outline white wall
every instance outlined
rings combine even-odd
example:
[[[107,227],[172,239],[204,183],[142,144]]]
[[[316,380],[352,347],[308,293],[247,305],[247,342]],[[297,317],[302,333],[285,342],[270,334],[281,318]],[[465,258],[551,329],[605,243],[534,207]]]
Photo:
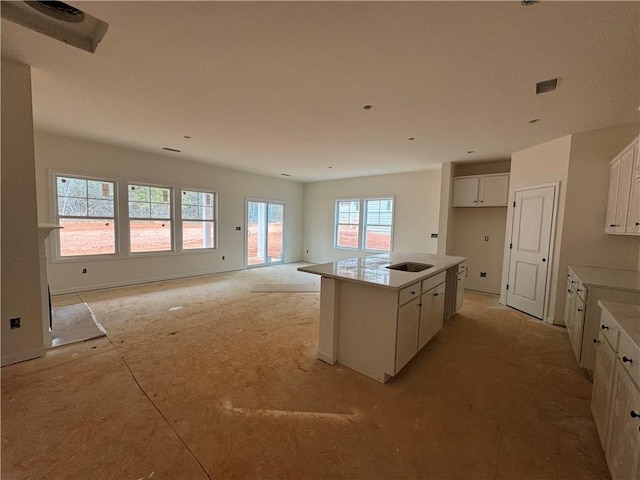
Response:
[[[123,178],[134,181],[212,189],[218,192],[219,236],[219,250],[215,252],[164,253],[114,259],[96,259],[89,261],[50,261],[49,270],[52,293],[59,293],[135,283],[193,275],[235,270],[245,268],[245,197],[255,197],[286,202],[285,213],[285,262],[301,261],[301,239],[303,208],[303,185],[295,182],[234,171],[180,159],[134,151],[107,145],[36,132],[35,142],[38,200],[38,215],[40,222],[53,222],[51,172],[58,172]],[[82,268],[87,268],[87,274],[82,274]],[[235,231],[237,226],[243,227],[240,231]]]
[[[502,278],[502,267],[505,237],[506,215],[506,207],[489,207],[485,208],[456,208],[455,217],[450,234],[453,240],[453,247],[447,254],[467,257],[468,274],[465,285],[467,289],[496,294],[500,293]],[[480,277],[481,272],[486,273],[486,277]],[[486,236],[489,240],[485,241]]]
[[[498,294],[501,288],[507,208],[505,207],[449,208],[449,213],[446,254],[467,257],[468,275],[465,288],[489,293]],[[453,163],[451,171],[452,178],[458,176],[477,175],[510,172],[510,160],[468,163]],[[486,273],[486,277],[480,277],[482,272]],[[485,236],[490,239],[485,242]],[[450,198],[446,200],[450,203]]]
[[[340,198],[395,195],[394,238],[394,252],[413,251],[431,253],[437,253],[437,239],[431,239],[430,234],[438,232],[438,220],[440,197],[440,169],[400,174],[365,177],[305,184],[304,193],[305,214],[304,219],[303,252],[304,260],[321,263],[356,256],[352,250],[336,249],[333,245],[335,201]]]
[[[507,218],[505,236],[505,245],[508,245],[510,237],[510,227],[513,217],[513,208],[514,190],[518,188],[559,182],[559,198],[550,279],[548,310],[546,320],[555,323],[562,320],[562,315],[558,316],[554,314],[559,289],[564,289],[564,276],[559,280],[560,265],[558,259],[560,258],[565,202],[571,143],[571,136],[566,136],[513,153],[511,160],[509,195],[510,202],[507,208]],[[504,256],[500,303],[506,303],[506,279],[508,278],[509,250],[505,247]]]
[[[43,321],[41,306],[40,275],[36,201],[36,195],[30,67],[2,57],[1,75],[1,160],[1,241],[2,245],[1,260],[2,287],[1,292],[1,332],[2,366],[44,355]],[[9,319],[21,318],[21,329],[9,329]]]
[[[565,275],[567,265],[587,265],[640,270],[638,245],[640,241],[638,237],[617,236],[604,234],[609,177],[609,162],[638,132],[638,127],[632,125],[595,130],[566,136],[514,153],[512,157],[511,170],[510,199],[513,199],[513,190],[519,187],[549,183],[560,182],[559,202],[554,243],[552,270],[547,320],[563,326]],[[504,287],[506,283],[509,251],[505,249],[501,303],[507,299]],[[507,217],[507,227],[511,225],[513,210],[510,202]],[[506,235],[508,243],[508,229]]]

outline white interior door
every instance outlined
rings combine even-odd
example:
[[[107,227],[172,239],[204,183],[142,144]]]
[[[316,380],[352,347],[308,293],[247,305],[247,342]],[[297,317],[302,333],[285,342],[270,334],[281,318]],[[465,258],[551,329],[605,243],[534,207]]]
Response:
[[[537,318],[543,319],[544,305],[546,294],[552,226],[554,215],[556,187],[552,186],[542,187],[516,191],[512,229],[511,246],[507,292],[507,305],[523,311]]]

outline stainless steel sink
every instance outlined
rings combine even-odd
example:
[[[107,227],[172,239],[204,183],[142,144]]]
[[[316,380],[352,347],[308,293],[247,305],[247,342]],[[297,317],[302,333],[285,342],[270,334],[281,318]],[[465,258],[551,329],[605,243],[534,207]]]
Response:
[[[425,270],[434,266],[434,265],[420,263],[414,262],[404,262],[399,264],[391,265],[385,267],[389,269],[410,272],[419,272]]]

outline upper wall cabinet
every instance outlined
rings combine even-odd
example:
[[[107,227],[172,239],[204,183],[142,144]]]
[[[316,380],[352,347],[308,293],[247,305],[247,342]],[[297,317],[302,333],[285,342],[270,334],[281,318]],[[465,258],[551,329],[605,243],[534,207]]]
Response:
[[[635,235],[640,234],[640,165],[639,138],[637,137],[611,161],[609,192],[605,229],[605,233]]]
[[[509,173],[500,173],[500,174],[454,177],[453,198],[452,207],[486,207],[507,206],[508,200]]]

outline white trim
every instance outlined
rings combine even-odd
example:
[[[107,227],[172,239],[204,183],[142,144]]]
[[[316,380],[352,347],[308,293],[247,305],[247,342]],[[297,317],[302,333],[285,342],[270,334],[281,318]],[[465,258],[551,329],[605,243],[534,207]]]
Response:
[[[2,367],[29,360],[45,356],[47,348],[39,348],[31,351],[2,357],[1,362]]]

